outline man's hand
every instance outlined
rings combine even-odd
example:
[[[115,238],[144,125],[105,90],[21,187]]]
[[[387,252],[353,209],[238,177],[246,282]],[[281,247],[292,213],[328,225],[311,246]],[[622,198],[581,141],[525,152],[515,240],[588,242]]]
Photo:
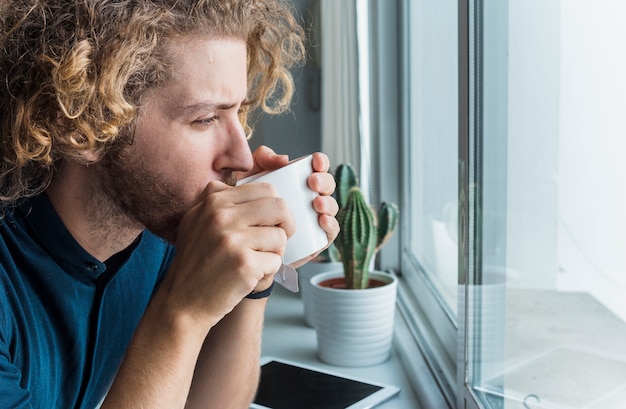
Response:
[[[312,160],[312,164],[314,172],[308,179],[308,184],[311,189],[319,193],[320,196],[316,197],[313,203],[313,207],[319,215],[319,223],[322,228],[327,234],[328,242],[327,248],[335,239],[339,231],[339,225],[335,217],[338,211],[339,206],[335,199],[331,196],[335,189],[336,185],[333,175],[328,172],[330,165],[329,157],[322,153],[314,153]],[[315,258],[320,253],[317,253],[297,262],[293,263],[292,267],[296,268]]]
[[[328,247],[335,239],[339,231],[339,226],[335,217],[338,211],[338,205],[336,201],[332,196],[336,186],[334,178],[329,172],[330,164],[329,158],[324,153],[314,153],[312,161],[313,171],[312,175],[308,179],[308,184],[311,189],[320,195],[313,201],[313,207],[319,215],[319,223],[323,230],[327,233],[328,241]],[[252,170],[241,176],[241,178],[246,177],[264,171],[277,169],[289,163],[289,159],[287,155],[278,155],[270,148],[266,146],[260,146],[253,154],[254,162],[254,166]],[[292,264],[292,267],[296,268],[313,259],[318,254],[316,254]],[[266,286],[269,286],[269,281]]]
[[[276,154],[272,149],[266,146],[261,146],[253,152],[254,167],[250,171],[240,175],[239,180],[258,173],[264,171],[277,169],[288,164],[290,158],[286,155]]]
[[[203,195],[204,199],[186,214],[179,227],[176,256],[162,286],[177,302],[176,308],[190,316],[197,318],[208,330],[233,309],[252,290],[260,291],[268,287],[282,264],[282,257],[287,239],[295,232],[295,221],[284,200],[277,197],[272,186],[265,184],[249,184],[233,187],[218,180],[208,184]]]
[[[329,245],[333,242],[339,231],[339,226],[335,218],[338,211],[338,205],[335,199],[331,195],[335,192],[336,184],[333,176],[329,173],[330,163],[329,158],[324,153],[313,153],[312,165],[314,173],[309,177],[308,181],[309,187],[320,195],[314,202],[314,208],[320,215],[320,225],[327,233]],[[253,169],[245,174],[241,175],[240,179],[264,171],[277,169],[288,164],[289,160],[288,156],[276,154],[272,149],[266,146],[261,146],[253,153],[254,163]]]

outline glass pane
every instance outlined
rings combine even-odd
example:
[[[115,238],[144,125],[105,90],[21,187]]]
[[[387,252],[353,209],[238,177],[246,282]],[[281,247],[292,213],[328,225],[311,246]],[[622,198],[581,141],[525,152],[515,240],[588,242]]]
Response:
[[[599,409],[624,408],[626,397],[626,233],[626,120],[624,98],[626,94],[626,49],[622,43],[626,35],[626,3],[620,0],[568,1],[524,0],[484,0],[482,14],[483,80],[482,115],[482,260],[475,275],[484,284],[468,288],[469,382],[486,407],[523,408],[576,408]]]
[[[410,2],[409,37],[409,66],[410,144],[411,216],[410,249],[416,261],[431,280],[452,316],[456,316],[457,264],[457,205],[458,139],[457,112],[458,108],[457,0],[419,0]]]

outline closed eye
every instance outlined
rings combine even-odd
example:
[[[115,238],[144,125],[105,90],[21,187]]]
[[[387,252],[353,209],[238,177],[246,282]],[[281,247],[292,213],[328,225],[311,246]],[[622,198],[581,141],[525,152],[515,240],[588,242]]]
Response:
[[[207,125],[208,125],[218,120],[220,118],[217,116],[212,116],[212,117],[201,119],[193,121],[194,124]]]

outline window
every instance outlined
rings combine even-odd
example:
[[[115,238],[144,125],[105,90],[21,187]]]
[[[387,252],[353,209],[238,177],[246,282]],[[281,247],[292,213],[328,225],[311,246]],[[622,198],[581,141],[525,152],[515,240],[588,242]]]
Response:
[[[474,256],[469,271],[466,305],[467,382],[474,401],[484,407],[617,408],[626,401],[626,311],[622,300],[626,292],[626,253],[622,248],[626,242],[624,163],[619,157],[626,151],[625,128],[622,114],[626,55],[618,40],[626,34],[622,21],[626,14],[626,5],[618,1],[541,1],[511,0],[507,2],[486,1],[470,3],[474,34],[470,39],[470,53],[476,63],[470,73],[470,110],[477,119],[469,131],[469,144],[475,148],[469,160],[475,167],[475,221],[477,234],[469,253]]]
[[[626,250],[626,127],[623,98],[626,93],[626,49],[621,42],[625,35],[626,4],[620,0],[403,0],[395,11],[385,10],[389,2],[373,1],[371,7],[377,36],[374,40],[373,96],[378,105],[371,109],[378,137],[378,188],[387,199],[390,187],[380,181],[398,178],[402,218],[397,260],[402,279],[400,314],[411,336],[412,346],[403,347],[408,366],[417,366],[411,356],[424,355],[422,364],[433,373],[435,388],[423,388],[425,394],[436,394],[450,407],[493,408],[621,408],[626,399]],[[398,102],[398,148],[390,148],[388,114],[384,107]],[[392,61],[399,61],[397,77],[393,75]],[[389,46],[397,48],[399,55],[390,57]]]

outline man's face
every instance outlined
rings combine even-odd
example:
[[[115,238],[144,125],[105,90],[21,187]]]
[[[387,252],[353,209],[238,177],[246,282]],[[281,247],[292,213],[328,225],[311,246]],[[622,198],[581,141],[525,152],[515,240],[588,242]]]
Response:
[[[122,158],[113,160],[110,166],[102,168],[103,186],[108,195],[131,217],[150,230],[174,243],[179,223],[185,213],[197,203],[208,182],[219,179],[233,183],[234,171],[249,171],[253,165],[252,155],[238,116],[238,111],[247,91],[246,62],[246,47],[243,41],[227,39],[209,40],[196,37],[173,43],[169,51],[174,53],[175,75],[167,86],[149,92],[142,102],[143,108],[138,115],[133,144],[123,152]]]

